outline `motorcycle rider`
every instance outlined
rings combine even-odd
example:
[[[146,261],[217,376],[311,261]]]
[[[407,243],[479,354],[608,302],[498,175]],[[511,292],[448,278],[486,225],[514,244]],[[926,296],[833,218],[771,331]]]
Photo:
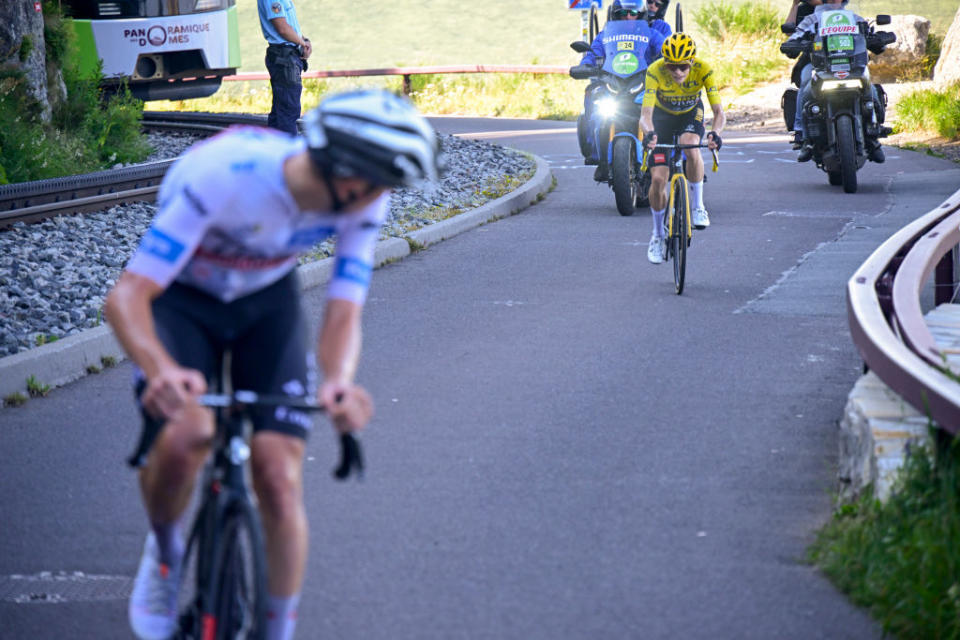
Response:
[[[661,27],[652,30],[646,19],[647,14],[644,2],[640,0],[614,0],[610,10],[610,19],[591,44],[591,50],[583,55],[579,64],[597,66],[602,64],[605,56],[604,45],[605,38],[613,37],[610,32],[616,30],[618,38],[628,34],[638,50],[644,46],[643,58],[648,65],[658,58],[664,38]],[[581,116],[588,124],[591,120],[595,101],[605,89],[604,83],[596,79],[586,87],[584,101],[584,112]],[[593,179],[601,183],[609,179],[609,171],[605,157],[594,158],[586,154],[587,149],[583,149],[586,164],[598,163]],[[611,26],[611,24],[620,21],[629,21],[632,26],[625,35],[622,25]],[[593,136],[592,127],[587,126],[588,136]],[[592,139],[588,147],[593,148]]]
[[[679,132],[679,144],[700,144],[704,135],[704,106],[699,94],[705,89],[713,114],[712,129],[707,135],[709,148],[719,150],[722,144],[720,134],[725,124],[725,116],[711,67],[696,56],[696,47],[692,37],[679,31],[667,38],[662,47],[662,57],[647,69],[646,88],[641,111],[640,125],[644,133],[643,145],[651,149],[659,139],[669,144]],[[665,250],[664,221],[667,204],[668,154],[654,149],[649,155],[651,182],[649,193],[650,206],[653,217],[653,231],[648,248],[648,260],[655,264],[663,263]],[[703,203],[703,161],[698,147],[686,150],[686,172],[692,198],[692,224],[701,229],[710,225],[709,217]]]
[[[783,26],[795,28],[798,22],[802,22],[806,17],[814,13],[816,7],[823,4],[823,0],[793,0],[793,3],[784,23]],[[791,80],[799,88],[809,81],[812,71],[811,61],[809,52],[804,51],[799,57],[791,72]],[[801,113],[799,108],[795,108],[795,115],[793,149],[798,150],[802,147],[803,133]],[[799,102],[799,90],[794,103]]]
[[[797,26],[796,30],[780,47],[780,51],[792,59],[797,57],[807,49],[806,42],[818,36],[820,17],[824,11],[829,11],[845,9],[849,0],[842,0],[832,4],[821,4]],[[808,65],[809,69],[804,68],[805,79],[797,96],[797,118],[800,123],[803,142],[797,158],[798,162],[807,162],[812,158],[814,150],[812,141],[807,135],[805,107],[809,97],[812,81],[812,65]],[[877,135],[865,133],[866,150],[868,159],[877,163],[884,163],[885,156]],[[868,38],[867,48],[874,53],[880,53],[885,45]],[[875,105],[881,105],[875,85],[871,84],[871,96]],[[867,21],[854,13],[858,25]]]
[[[665,38],[672,34],[672,28],[664,19],[669,2],[669,0],[646,0],[646,18],[649,25],[654,31],[659,31]]]

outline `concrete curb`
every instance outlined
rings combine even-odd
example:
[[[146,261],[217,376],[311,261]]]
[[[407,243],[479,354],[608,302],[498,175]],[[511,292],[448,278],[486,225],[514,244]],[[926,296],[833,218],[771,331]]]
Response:
[[[108,326],[102,325],[37,348],[0,358],[0,406],[3,398],[15,393],[28,394],[27,381],[31,377],[38,383],[52,388],[63,385],[124,359],[125,354]],[[552,189],[552,174],[546,161],[534,155],[536,170],[532,179],[517,189],[504,196],[466,212],[410,233],[404,237],[392,237],[378,243],[374,257],[375,269],[411,254],[411,241],[419,248],[431,245],[489,222],[517,213],[541,200]],[[298,270],[304,290],[326,284],[332,270],[332,258],[302,265]]]

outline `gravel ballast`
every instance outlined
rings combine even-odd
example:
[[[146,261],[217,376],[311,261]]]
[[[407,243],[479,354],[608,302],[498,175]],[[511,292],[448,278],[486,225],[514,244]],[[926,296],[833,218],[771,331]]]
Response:
[[[0,357],[11,355],[102,324],[102,308],[105,297],[152,220],[157,208],[150,203],[134,203],[95,213],[59,217],[31,225],[20,223],[0,232]],[[381,231],[381,238],[400,237],[412,230],[431,225],[451,215],[472,209],[520,185],[532,176],[537,165],[531,156],[487,142],[440,136],[449,169],[440,183],[421,190],[400,189],[394,192],[388,218]],[[196,140],[191,135],[151,134],[150,139],[156,150],[150,161],[175,157]],[[329,255],[334,245],[329,241],[319,245],[300,261],[318,260]]]

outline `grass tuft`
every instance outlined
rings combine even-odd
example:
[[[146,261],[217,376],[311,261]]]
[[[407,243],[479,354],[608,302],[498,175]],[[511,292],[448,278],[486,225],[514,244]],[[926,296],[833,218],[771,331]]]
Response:
[[[960,440],[946,443],[944,438],[937,444],[911,449],[891,496],[885,504],[868,495],[839,509],[820,533],[809,551],[809,557],[854,603],[868,608],[882,624],[885,631],[897,637],[940,639],[960,637],[960,547],[955,542],[960,539]]]
[[[921,90],[906,94],[898,100],[896,111],[897,115],[897,132],[907,132],[935,134],[951,140],[960,139],[960,81],[942,90]]]
[[[3,405],[9,407],[18,407],[24,405],[28,400],[29,397],[19,392],[15,392],[8,395],[3,398]]]
[[[32,375],[27,378],[26,383],[28,394],[32,397],[45,397],[50,392],[51,386],[40,382],[35,376]]]

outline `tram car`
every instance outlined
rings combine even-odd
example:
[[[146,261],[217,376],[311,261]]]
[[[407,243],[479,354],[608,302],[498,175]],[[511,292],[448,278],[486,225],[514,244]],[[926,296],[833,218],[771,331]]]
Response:
[[[238,17],[234,0],[63,0],[64,13],[70,18],[77,37],[81,72],[93,72],[101,59],[105,88],[117,88],[125,82],[134,96],[142,100],[206,98],[217,91],[224,76],[233,75],[240,64]]]

